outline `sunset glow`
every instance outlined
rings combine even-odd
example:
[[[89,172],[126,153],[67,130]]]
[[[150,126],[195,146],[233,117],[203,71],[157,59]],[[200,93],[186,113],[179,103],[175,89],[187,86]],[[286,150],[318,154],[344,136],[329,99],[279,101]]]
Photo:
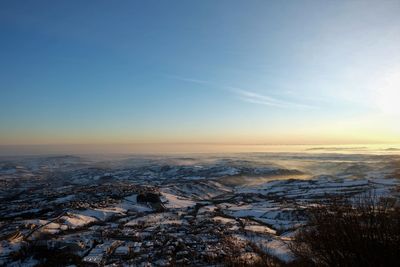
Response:
[[[301,1],[290,3],[257,1],[249,5],[243,1],[233,4],[227,1],[192,3],[178,2],[176,6],[169,3],[120,2],[109,7],[106,0],[93,4],[74,1],[54,5],[45,1],[22,3],[15,1],[1,4],[0,19],[2,33],[0,75],[2,95],[0,109],[0,145],[12,146],[31,145],[123,145],[147,147],[151,151],[178,144],[194,151],[197,144],[216,145],[234,145],[391,144],[400,143],[400,54],[398,48],[400,41],[400,6],[398,1],[341,1],[333,3]]]
[[[0,266],[148,266],[161,267],[184,266],[300,267],[305,266],[399,266],[400,256],[400,0],[83,0],[2,0],[0,7]]]

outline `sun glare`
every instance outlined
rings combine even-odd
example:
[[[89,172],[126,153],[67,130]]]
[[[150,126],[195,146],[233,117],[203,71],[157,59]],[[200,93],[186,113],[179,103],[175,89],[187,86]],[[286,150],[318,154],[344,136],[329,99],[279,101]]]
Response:
[[[400,72],[396,72],[398,73],[394,73],[387,77],[384,87],[378,90],[377,99],[377,103],[379,107],[384,113],[389,114],[396,115],[400,115]]]

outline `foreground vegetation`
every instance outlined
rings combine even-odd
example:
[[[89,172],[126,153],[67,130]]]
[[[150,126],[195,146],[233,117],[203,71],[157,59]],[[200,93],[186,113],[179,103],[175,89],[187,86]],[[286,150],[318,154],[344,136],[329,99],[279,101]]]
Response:
[[[312,266],[398,266],[400,259],[400,209],[398,201],[393,198],[379,198],[374,196],[368,195],[355,200],[332,199],[330,202],[312,208],[309,213],[309,224],[298,231],[290,247],[297,259],[297,265]]]

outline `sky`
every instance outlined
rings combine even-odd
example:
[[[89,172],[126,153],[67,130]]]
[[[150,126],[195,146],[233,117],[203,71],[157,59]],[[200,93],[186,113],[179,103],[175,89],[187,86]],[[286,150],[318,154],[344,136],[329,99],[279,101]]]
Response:
[[[0,3],[0,146],[61,145],[117,145],[126,144],[147,145],[156,150],[161,145],[217,145],[243,145],[400,143],[400,1],[221,1],[89,1],[34,1],[5,0]]]

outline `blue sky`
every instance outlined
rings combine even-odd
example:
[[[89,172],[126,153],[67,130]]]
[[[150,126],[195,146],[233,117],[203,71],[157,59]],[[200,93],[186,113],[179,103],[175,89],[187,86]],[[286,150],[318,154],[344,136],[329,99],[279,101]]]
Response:
[[[0,144],[141,143],[230,143],[263,144],[395,142],[400,141],[400,127],[395,125],[400,113],[396,99],[400,97],[400,1],[55,1],[1,1],[0,6],[0,84],[1,88],[0,113]]]

